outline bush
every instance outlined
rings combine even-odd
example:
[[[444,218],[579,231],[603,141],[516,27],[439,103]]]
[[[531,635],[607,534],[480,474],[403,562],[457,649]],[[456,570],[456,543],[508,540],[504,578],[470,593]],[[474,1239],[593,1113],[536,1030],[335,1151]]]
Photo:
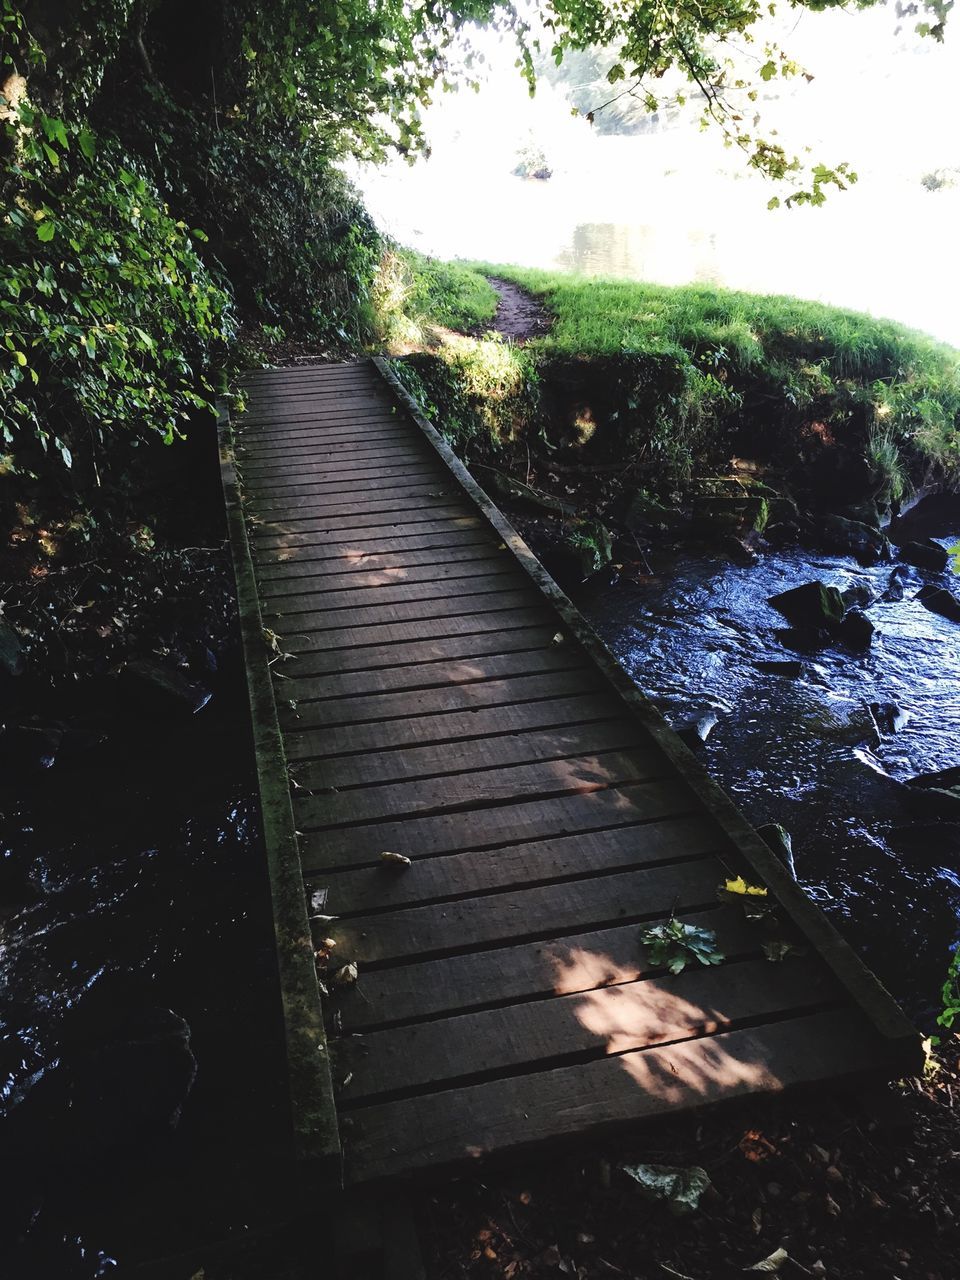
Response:
[[[350,183],[330,162],[317,139],[290,124],[218,119],[176,105],[159,90],[152,90],[149,105],[133,100],[118,122],[125,143],[142,155],[167,198],[190,223],[203,228],[210,241],[205,254],[229,278],[239,311],[250,321],[281,326],[290,339],[353,348],[370,335],[361,301],[371,287],[382,252],[380,235]]]
[[[157,433],[169,442],[181,432],[185,419],[208,404],[211,369],[233,334],[229,294],[212,280],[197,251],[199,234],[172,216],[139,164],[112,141],[97,142],[88,129],[73,127],[22,104],[17,122],[7,126],[15,161],[7,169],[8,214],[0,229],[0,314],[4,354],[0,364],[0,429],[8,454],[7,469],[29,473],[44,470],[44,454],[57,456],[67,469],[77,465],[79,480],[102,475],[110,446],[120,433],[132,443]]]

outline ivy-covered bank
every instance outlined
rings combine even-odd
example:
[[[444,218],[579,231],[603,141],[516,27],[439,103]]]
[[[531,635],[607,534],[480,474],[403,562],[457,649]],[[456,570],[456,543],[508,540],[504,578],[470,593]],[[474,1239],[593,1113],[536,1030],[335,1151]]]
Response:
[[[882,525],[912,492],[929,487],[955,488],[960,479],[960,353],[890,321],[790,298],[758,296],[703,286],[673,288],[479,264],[475,272],[515,282],[541,299],[553,321],[549,334],[517,346],[489,333],[471,337],[435,329],[427,348],[397,360],[399,375],[469,459],[483,468],[490,487],[532,509],[612,523],[633,533],[679,528],[698,536],[795,538],[874,559],[883,551]],[[575,522],[567,535],[588,546],[584,566],[605,559],[604,540]]]

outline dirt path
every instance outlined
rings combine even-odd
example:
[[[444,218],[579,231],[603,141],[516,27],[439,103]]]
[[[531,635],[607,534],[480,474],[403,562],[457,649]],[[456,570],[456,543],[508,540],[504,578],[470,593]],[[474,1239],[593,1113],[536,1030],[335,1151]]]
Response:
[[[548,332],[552,322],[549,313],[533,295],[512,282],[496,277],[488,277],[491,284],[501,297],[496,314],[489,328],[516,342],[521,343]]]

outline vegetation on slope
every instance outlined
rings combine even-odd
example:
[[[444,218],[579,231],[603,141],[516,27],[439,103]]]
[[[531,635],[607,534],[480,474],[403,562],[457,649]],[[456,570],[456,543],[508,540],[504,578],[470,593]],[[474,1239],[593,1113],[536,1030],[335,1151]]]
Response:
[[[513,281],[542,298],[555,320],[551,332],[520,349],[489,341],[442,343],[433,356],[412,360],[415,376],[428,381],[427,397],[440,399],[464,445],[502,451],[533,443],[593,462],[620,458],[654,488],[668,489],[741,453],[787,471],[817,461],[831,444],[863,463],[862,486],[884,501],[899,500],[906,485],[937,477],[953,483],[960,477],[960,354],[896,323],[797,299],[753,295],[698,285],[674,288],[621,281],[598,280],[498,265],[478,268]]]

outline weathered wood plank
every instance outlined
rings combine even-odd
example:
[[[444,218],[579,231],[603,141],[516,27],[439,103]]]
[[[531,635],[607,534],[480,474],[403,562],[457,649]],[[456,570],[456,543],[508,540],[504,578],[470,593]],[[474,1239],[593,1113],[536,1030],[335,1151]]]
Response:
[[[473,712],[480,708],[512,706],[554,698],[569,698],[580,694],[606,692],[596,672],[586,664],[572,669],[539,671],[495,680],[470,682],[339,698],[297,701],[296,711],[288,711],[284,721],[288,728],[301,732],[314,728],[325,729],[340,725],[377,724],[387,733],[393,733],[387,726],[394,721],[408,719],[421,720],[427,717],[448,712]]]
[[[562,759],[608,749],[641,746],[642,739],[628,719],[617,721],[603,721],[461,741],[452,753],[449,744],[341,756],[303,763],[297,767],[297,780],[304,791],[320,792],[437,776],[470,770]]]
[[[299,636],[308,635],[313,645],[320,647],[327,641],[336,646],[357,642],[352,638],[359,636],[360,644],[365,639],[361,633],[366,629],[385,630],[394,625],[445,620],[463,622],[480,614],[491,612],[504,613],[530,605],[530,597],[526,589],[487,588],[476,593],[464,590],[459,598],[448,595],[439,598],[380,605],[371,605],[348,611],[347,616],[341,616],[339,611],[313,610],[298,612],[288,609],[282,614],[272,614],[287,643],[292,644]]]
[[[249,510],[263,516],[269,513],[282,513],[285,520],[304,518],[303,512],[310,516],[322,516],[326,514],[351,514],[356,511],[402,508],[415,501],[418,508],[422,506],[422,499],[447,500],[457,496],[454,487],[433,476],[408,482],[398,481],[378,487],[371,491],[362,490],[363,496],[352,496],[338,492],[329,494],[311,493],[283,498],[273,495],[251,494],[246,502]]]
[[[258,498],[268,499],[288,497],[324,496],[331,494],[348,494],[360,492],[369,484],[379,487],[393,487],[395,482],[401,485],[434,483],[438,481],[437,469],[421,463],[403,464],[384,467],[367,472],[345,472],[341,474],[331,474],[319,461],[309,466],[300,466],[296,478],[277,479],[259,478],[256,487]]]
[[[664,776],[667,771],[664,758],[654,751],[641,749],[623,750],[610,748],[588,755],[514,764],[507,768],[492,767],[367,786],[340,792],[295,796],[295,814],[303,829],[332,829],[389,817],[394,820],[410,816],[458,810],[533,796],[547,797],[560,794],[585,794],[615,785]]]
[[[274,674],[278,679],[325,675],[335,672],[348,676],[379,671],[422,661],[424,665],[449,659],[468,659],[475,656],[529,651],[550,643],[552,619],[541,610],[517,611],[515,625],[485,628],[479,624],[485,619],[481,616],[476,627],[446,636],[435,635],[388,645],[359,645],[340,654],[335,651],[304,652],[290,655],[282,664],[274,664]]]
[[[379,583],[351,590],[342,586],[320,590],[314,589],[312,584],[301,582],[300,592],[287,592],[278,596],[262,596],[264,616],[289,619],[300,613],[313,611],[328,617],[339,614],[344,621],[353,621],[359,611],[372,607],[454,599],[466,601],[475,596],[508,591],[514,592],[523,586],[522,579],[509,561],[503,560],[498,564],[480,563],[471,573],[471,564],[455,566],[456,572],[428,579]]]
[[[675,862],[720,852],[722,844],[710,823],[702,816],[674,818],[555,837],[499,847],[493,856],[475,850],[419,860],[415,875],[406,875],[385,864],[311,878],[311,884],[327,888],[330,910],[339,916],[360,914],[560,880],[578,880],[619,870],[625,871],[660,862]],[[435,975],[427,986],[442,980]]]
[[[704,909],[716,902],[716,892],[725,870],[715,858],[699,859],[575,881],[561,882],[431,905],[336,921],[328,930],[336,940],[338,958],[357,961],[360,966],[459,952],[530,938],[545,938],[588,928],[609,927],[629,919],[640,919],[680,910]],[[416,875],[415,869],[395,874]]]
[[[357,987],[338,991],[337,1004],[345,1031],[362,1031],[553,995],[559,988],[567,994],[588,991],[613,981],[629,982],[641,978],[649,967],[639,940],[640,925],[635,921],[601,929],[560,933],[552,938],[384,968],[365,969]],[[682,914],[685,923],[713,930],[725,955],[753,954],[758,945],[756,931],[742,917],[713,907],[705,911]]]
[[[484,737],[523,730],[612,718],[617,712],[616,703],[605,694],[586,692],[519,703],[467,709],[379,721],[327,725],[314,729],[286,731],[287,757],[292,761],[437,743],[455,743],[458,739]]]
[[[348,520],[318,521],[299,529],[285,529],[281,521],[251,527],[252,545],[258,563],[269,565],[292,560],[332,559],[344,556],[359,561],[362,557],[399,551],[414,550],[435,545],[441,537],[445,546],[455,546],[461,541],[475,545],[481,542],[492,547],[497,545],[476,521],[459,506],[452,504],[415,519],[400,519],[376,515]]]
[[[505,554],[497,551],[488,544],[473,545],[467,544],[444,555],[441,549],[394,557],[392,562],[383,557],[370,557],[374,563],[352,560],[336,566],[300,563],[292,573],[261,579],[261,597],[266,600],[281,599],[286,596],[307,591],[338,593],[419,583],[434,583],[466,576],[496,572],[501,567],[513,568]]]
[[[377,864],[384,849],[405,854],[413,859],[474,848],[490,848],[546,836],[593,830],[607,826],[628,825],[697,811],[692,797],[686,786],[671,780],[616,787],[586,795],[566,795],[545,800],[536,799],[477,810],[359,826],[340,831],[304,832],[301,843],[305,872]]]
[[[339,1100],[353,1105],[379,1095],[462,1084],[469,1078],[504,1074],[536,1064],[548,1069],[589,1056],[599,1057],[716,1034],[746,1021],[811,1011],[836,998],[837,989],[822,964],[810,958],[791,958],[778,969],[762,958],[705,969],[699,966],[675,976],[625,982],[618,973],[615,982],[587,991],[470,1014],[348,1038],[341,1043],[337,1070],[353,1073],[349,1089]],[[571,956],[570,965],[607,967],[604,955]],[[556,982],[561,992],[564,976],[560,970]]]
[[[296,632],[285,626],[284,647],[290,653],[313,652],[335,649],[369,648],[374,645],[384,646],[419,638],[425,641],[485,631],[497,630],[544,621],[545,611],[532,605],[528,596],[523,595],[523,602],[512,603],[508,598],[497,599],[498,593],[469,601],[469,612],[456,613],[442,606],[442,601],[432,610],[425,608],[411,610],[418,615],[410,620],[369,619],[358,626],[311,627],[310,615],[298,615]],[[345,669],[353,669],[350,658],[344,658]]]
[[[257,562],[257,577],[262,580],[296,579],[316,573],[344,573],[429,563],[432,556],[439,565],[460,557],[489,556],[495,552],[495,544],[484,531],[467,520],[444,526],[442,521],[425,521],[426,532],[419,532],[422,526],[416,524],[410,533],[371,539],[354,539],[347,541],[318,540],[275,551],[269,547],[260,547]]]
[[[346,1154],[348,1182],[368,1181],[404,1171],[453,1166],[508,1149],[515,1150],[566,1137],[594,1135],[667,1112],[699,1107],[759,1092],[778,1092],[795,1085],[854,1078],[877,1068],[876,1042],[864,1018],[855,1009],[812,1014],[749,1029],[731,1031],[663,1048],[638,1050],[588,1063],[357,1109]]]

